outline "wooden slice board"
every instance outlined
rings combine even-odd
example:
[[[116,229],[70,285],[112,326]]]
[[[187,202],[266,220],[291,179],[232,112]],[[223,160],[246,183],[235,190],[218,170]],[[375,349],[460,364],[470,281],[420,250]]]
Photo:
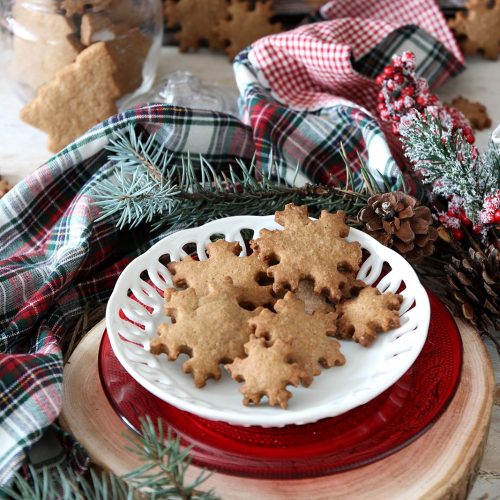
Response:
[[[369,494],[370,500],[398,498],[414,499],[465,498],[474,481],[486,443],[493,401],[494,381],[491,363],[483,343],[475,331],[464,323],[458,322],[464,346],[464,362],[461,381],[451,404],[439,420],[420,438],[400,451],[382,460],[360,468],[323,477],[294,480],[259,480],[214,473],[204,485],[206,489],[214,488],[216,494],[225,499],[280,499],[299,498],[322,499],[365,499]],[[126,473],[140,465],[138,459],[126,450],[127,441],[126,436],[133,437],[132,433],[114,412],[102,390],[98,373],[98,351],[104,328],[103,320],[86,335],[72,355],[64,370],[63,408],[61,418],[64,427],[76,437],[88,451],[94,462],[118,475]],[[198,475],[199,469],[192,466],[188,476],[192,478]]]

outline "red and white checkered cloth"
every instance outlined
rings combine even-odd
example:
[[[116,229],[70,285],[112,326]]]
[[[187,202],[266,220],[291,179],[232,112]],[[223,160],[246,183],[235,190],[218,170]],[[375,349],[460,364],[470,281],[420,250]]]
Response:
[[[389,35],[404,26],[417,26],[443,45],[459,63],[463,65],[463,57],[441,11],[433,0],[381,0],[369,2],[365,0],[329,1],[322,7],[321,14],[326,21],[303,26],[292,31],[264,38],[254,43],[249,56],[250,63],[260,71],[259,79],[265,82],[279,101],[297,109],[315,110],[329,105],[333,96],[347,99],[375,114],[377,87],[373,80],[355,70],[352,63],[362,58]],[[434,85],[442,83],[449,75],[443,71]]]

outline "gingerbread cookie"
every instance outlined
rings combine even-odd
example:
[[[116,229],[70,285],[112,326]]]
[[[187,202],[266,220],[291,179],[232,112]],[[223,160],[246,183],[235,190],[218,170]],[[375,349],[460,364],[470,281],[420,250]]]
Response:
[[[340,350],[340,344],[331,338],[336,332],[335,320],[337,316],[334,312],[326,313],[317,311],[312,314],[306,313],[304,303],[295,297],[292,292],[288,292],[283,299],[278,300],[274,306],[275,312],[265,309],[248,321],[255,329],[255,336],[259,338],[265,338],[272,343],[279,339],[285,341],[291,340],[292,351],[290,357],[291,361],[296,362],[304,372],[301,381],[305,386],[309,386],[313,381],[313,377],[321,373],[321,369],[344,364],[346,360]]]
[[[349,234],[349,228],[344,221],[344,211],[333,214],[323,210],[319,220],[313,221],[308,218],[307,207],[288,204],[283,212],[276,212],[275,220],[286,228],[282,231],[263,229],[258,239],[251,242],[251,246],[260,259],[269,264],[268,275],[274,278],[273,289],[278,293],[287,287],[294,291],[298,288],[300,280],[311,278],[314,282],[314,292],[318,294],[324,293],[334,302],[339,301],[359,269],[362,255],[360,244],[356,242],[347,242],[344,238]]]
[[[374,287],[367,286],[366,288],[362,289],[357,297],[345,301],[337,307],[338,318],[337,325],[337,336],[346,339],[351,338],[362,345],[366,347],[372,344],[379,332],[386,332],[392,329],[400,326],[399,311],[400,306],[403,300],[402,296],[389,292],[382,294]]]
[[[105,10],[111,4],[112,0],[62,0],[61,5],[61,9],[65,11],[65,16],[70,17],[76,14],[81,15],[88,9],[90,9],[94,12],[99,12]]]
[[[258,404],[262,398],[267,395],[269,404],[273,406],[278,404],[285,410],[288,406],[288,400],[293,396],[285,387],[289,385],[297,386],[305,374],[296,363],[290,363],[291,342],[278,339],[271,346],[267,346],[265,339],[256,337],[252,335],[244,347],[247,356],[243,358],[237,358],[230,364],[224,365],[236,382],[245,382],[240,391],[244,396],[243,405]]]
[[[260,312],[260,308],[252,312],[242,309],[239,305],[237,299],[239,293],[234,287],[230,278],[226,277],[223,281],[209,287],[209,295],[199,296],[193,288],[173,292],[170,299],[171,312],[175,318],[175,324],[161,324],[158,332],[159,336],[152,341],[150,350],[154,354],[166,353],[170,360],[176,360],[181,353],[186,353],[191,357],[183,365],[184,373],[192,373],[196,387],[203,387],[208,378],[220,379],[221,374],[220,363],[230,363],[237,357],[244,357],[244,346],[253,330],[247,321]]]
[[[66,66],[58,71],[54,80],[43,86],[39,90],[36,98],[25,106],[21,111],[21,119],[49,134],[49,149],[56,153],[89,129],[117,112],[115,101],[121,95],[121,91],[114,78],[117,67],[115,61],[103,41],[91,45],[80,53],[75,62]]]
[[[253,10],[249,1],[231,0],[230,6],[228,7],[229,19],[223,19],[218,22],[214,29],[219,38],[227,43],[224,50],[231,60],[242,50],[258,39],[268,35],[280,33],[284,29],[280,23],[271,23],[270,19],[275,15],[271,0],[254,2]]]
[[[202,41],[208,42],[209,47],[213,49],[221,49],[223,45],[214,30],[214,25],[225,17],[227,12],[227,5],[226,0],[166,0],[165,5],[165,16],[168,27],[173,28],[180,24],[181,30],[174,35],[179,42],[179,48],[181,52],[187,52],[190,48],[197,49]]]
[[[239,243],[219,240],[207,246],[208,260],[198,261],[188,257],[179,262],[172,262],[168,264],[168,268],[172,275],[174,285],[179,286],[187,285],[194,288],[199,296],[205,295],[208,291],[210,284],[219,282],[226,276],[231,277],[235,285],[244,291],[245,301],[254,306],[274,303],[271,284],[262,286],[258,283],[259,277],[266,276],[267,266],[253,254],[245,257],[240,257],[241,248]]]
[[[11,190],[13,186],[8,181],[4,179],[0,176],[0,198],[2,198],[7,192]]]
[[[496,60],[500,51],[500,34],[499,30],[500,22],[500,0],[470,0],[465,3],[466,12],[457,12],[455,18],[449,21],[449,25],[454,32],[464,53],[469,56],[481,51],[486,59]]]
[[[482,130],[491,127],[491,120],[488,114],[485,106],[478,102],[473,102],[461,96],[459,96],[451,101],[451,107],[458,109],[470,122],[473,127],[478,130]]]

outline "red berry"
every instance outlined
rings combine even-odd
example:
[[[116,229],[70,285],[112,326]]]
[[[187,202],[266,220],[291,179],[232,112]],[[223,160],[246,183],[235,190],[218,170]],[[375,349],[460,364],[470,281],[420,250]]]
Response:
[[[413,52],[409,51],[404,51],[401,56],[403,62],[405,62],[414,61],[415,57],[415,55]]]
[[[465,137],[466,141],[470,144],[473,144],[475,141],[474,135],[470,133],[469,133],[465,135]]]
[[[400,120],[400,116],[398,115],[394,115],[392,118],[393,121],[395,122],[399,122]]]
[[[386,106],[384,102],[379,102],[377,106],[377,107],[379,111],[380,112],[387,109]]]
[[[385,97],[383,92],[379,92],[377,96],[379,101],[383,102],[384,100],[385,102]]]
[[[405,80],[403,75],[399,73],[395,73],[393,77],[394,82],[398,84],[402,84],[404,81]]]
[[[382,120],[387,121],[390,119],[390,115],[389,111],[386,110],[388,109],[383,109],[385,110],[380,111],[380,116]]]
[[[398,136],[399,134],[399,128],[397,124],[398,123],[393,123],[392,126],[392,131],[394,135]],[[399,117],[394,117],[394,119],[397,118],[399,119]]]
[[[473,228],[473,232],[478,235],[481,234],[481,226],[477,225],[474,225]]]
[[[495,222],[500,223],[500,209],[497,209],[494,214],[494,218]]]
[[[463,239],[464,238],[464,234],[462,230],[460,229],[453,229],[452,232],[454,238],[459,241]]]
[[[386,83],[387,88],[389,91],[393,91],[395,88],[395,84],[393,80],[388,80]]]
[[[382,85],[385,79],[382,73],[375,78],[375,80],[376,84],[380,86]]]
[[[414,88],[411,86],[406,86],[401,90],[401,94],[404,96],[406,96],[411,97],[414,93]]]
[[[495,221],[495,217],[494,213],[487,213],[485,217],[484,215],[484,222],[488,224],[490,224],[494,222]]]
[[[467,227],[468,227],[472,226],[472,222],[463,211],[459,214],[459,218],[463,225]]]
[[[444,215],[440,215],[438,219],[440,223],[441,222],[443,224],[447,221],[447,217]]]
[[[428,101],[427,102],[427,98],[424,96],[421,95],[417,97],[416,100],[417,103],[422,106],[426,106]]]
[[[391,65],[389,65],[384,67],[383,74],[387,77],[391,77],[394,73],[394,67]]]

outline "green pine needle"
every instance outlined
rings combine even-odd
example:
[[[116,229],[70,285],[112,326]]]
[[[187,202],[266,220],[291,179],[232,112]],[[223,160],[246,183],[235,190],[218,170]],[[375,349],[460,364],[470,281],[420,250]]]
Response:
[[[347,188],[343,189],[318,185],[288,186],[271,159],[265,174],[258,172],[254,160],[248,165],[241,161],[236,161],[234,166],[230,166],[227,172],[219,173],[201,156],[195,163],[189,154],[178,164],[174,164],[172,157],[164,147],[158,146],[153,135],[143,141],[131,126],[126,133],[119,133],[108,148],[113,154],[109,157],[116,165],[113,176],[102,183],[98,193],[94,196],[96,203],[101,209],[100,219],[113,218],[120,229],[126,226],[134,227],[142,223],[152,223],[153,230],[167,226],[171,228],[195,226],[218,218],[239,215],[267,215],[283,209],[287,203],[307,205],[311,208],[311,215],[317,215],[322,210],[344,210],[354,221],[354,217],[372,194],[380,192],[380,188],[367,168],[362,164],[361,174],[365,181],[365,187],[359,191],[354,190],[353,176],[346,159]]]
[[[186,474],[191,462],[190,453],[191,447],[182,448],[179,438],[173,436],[169,430],[166,436],[161,423],[158,419],[157,430],[149,417],[141,421],[141,436],[131,440],[128,448],[143,462],[142,466],[121,477],[106,472],[99,474],[91,469],[87,476],[81,476],[67,469],[44,467],[39,471],[30,466],[28,477],[24,477],[18,472],[9,486],[0,486],[0,497],[4,495],[15,500],[43,500],[61,498],[68,500],[88,500],[176,499],[189,500],[214,500],[218,498],[212,491],[204,492],[198,488],[212,475],[203,470],[190,484],[186,480]]]

